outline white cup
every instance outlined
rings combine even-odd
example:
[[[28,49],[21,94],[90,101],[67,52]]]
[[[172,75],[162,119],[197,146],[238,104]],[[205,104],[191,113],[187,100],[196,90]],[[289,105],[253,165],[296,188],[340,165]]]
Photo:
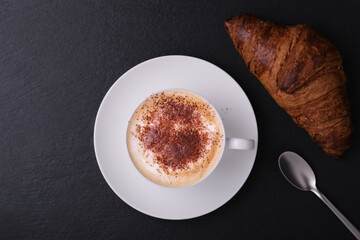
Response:
[[[217,161],[217,162],[208,174],[203,177],[197,181],[189,185],[183,186],[167,186],[156,183],[152,181],[146,177],[138,170],[142,176],[143,176],[149,181],[157,185],[158,185],[169,188],[183,188],[192,186],[201,182],[205,180],[216,168],[222,158],[225,147],[226,149],[241,150],[250,150],[254,149],[255,145],[255,141],[253,139],[241,138],[226,138],[224,125],[220,116],[214,106],[202,96],[189,90],[176,88],[177,89],[168,89],[162,90],[154,93],[152,94],[157,94],[162,92],[171,91],[183,91],[195,95],[199,97],[211,106],[220,121],[222,129],[223,135],[223,140],[224,144],[222,144],[222,148],[220,156]],[[146,98],[139,106],[144,102],[147,100]],[[137,167],[134,164],[135,168]]]

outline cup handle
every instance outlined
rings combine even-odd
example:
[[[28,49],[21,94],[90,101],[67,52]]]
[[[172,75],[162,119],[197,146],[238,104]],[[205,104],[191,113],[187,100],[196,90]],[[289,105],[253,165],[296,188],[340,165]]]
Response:
[[[237,138],[226,138],[226,142],[225,147],[228,149],[248,150],[250,150],[254,149],[255,143],[255,141],[251,139]]]

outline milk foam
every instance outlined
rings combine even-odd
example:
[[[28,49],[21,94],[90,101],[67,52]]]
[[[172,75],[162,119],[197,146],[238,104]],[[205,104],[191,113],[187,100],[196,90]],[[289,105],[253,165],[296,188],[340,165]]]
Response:
[[[204,156],[198,158],[197,161],[187,163],[186,168],[182,169],[166,169],[166,171],[160,166],[156,160],[156,154],[149,149],[145,149],[143,143],[135,136],[137,126],[146,126],[146,122],[141,118],[146,111],[141,111],[140,107],[146,105],[146,100],[137,110],[131,119],[128,128],[127,142],[129,153],[134,164],[143,175],[156,183],[167,186],[182,186],[189,185],[199,180],[209,173],[216,164],[221,154],[223,145],[223,135],[221,122],[215,111],[211,108],[206,111],[211,111],[212,115],[217,117],[210,119],[204,116],[204,114],[198,111],[195,113],[201,115],[202,132],[208,133],[209,139],[205,146],[208,153]],[[165,93],[174,94],[173,93],[190,96],[194,101],[198,101],[204,104],[204,100],[197,96],[183,91],[171,91]],[[172,128],[174,131],[178,131],[186,126],[179,123],[175,123]],[[217,138],[221,141],[211,141]]]

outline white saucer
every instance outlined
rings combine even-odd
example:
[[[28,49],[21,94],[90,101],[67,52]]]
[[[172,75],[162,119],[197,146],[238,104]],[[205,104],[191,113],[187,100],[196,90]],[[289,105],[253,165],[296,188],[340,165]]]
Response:
[[[220,207],[233,197],[243,185],[250,173],[254,163],[257,151],[258,135],[256,119],[251,105],[246,95],[234,79],[221,69],[210,63],[197,58],[185,56],[165,56],[152,59],[135,66],[118,79],[105,96],[99,108],[95,124],[94,135],[95,152],[100,169],[107,182],[114,192],[126,203],[141,212],[154,217],[166,219],[187,219],[197,217],[208,213]],[[208,100],[217,110],[223,121],[227,137],[239,137],[255,139],[255,149],[248,151],[230,150],[226,149],[220,162],[217,167],[210,176],[200,183],[190,187],[178,189],[167,188],[155,184],[149,181],[138,172],[132,163],[127,151],[126,142],[126,132],[128,121],[139,104],[153,93],[162,90],[172,88],[186,89],[199,94]]]

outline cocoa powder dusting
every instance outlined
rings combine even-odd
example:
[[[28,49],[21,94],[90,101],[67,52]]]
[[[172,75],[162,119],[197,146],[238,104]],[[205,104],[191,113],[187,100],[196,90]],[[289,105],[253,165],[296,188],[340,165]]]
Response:
[[[146,112],[141,119],[144,123],[144,126],[137,125],[135,131],[135,135],[140,141],[143,146],[144,151],[149,150],[154,153],[155,161],[166,172],[173,171],[179,169],[187,169],[190,162],[195,163],[199,158],[204,157],[208,151],[206,147],[211,141],[215,141],[216,137],[212,136],[206,128],[201,118],[200,109],[211,108],[208,104],[200,104],[188,99],[187,97],[171,95],[166,95],[163,93],[154,95],[150,98],[154,107],[153,111],[144,109]]]

